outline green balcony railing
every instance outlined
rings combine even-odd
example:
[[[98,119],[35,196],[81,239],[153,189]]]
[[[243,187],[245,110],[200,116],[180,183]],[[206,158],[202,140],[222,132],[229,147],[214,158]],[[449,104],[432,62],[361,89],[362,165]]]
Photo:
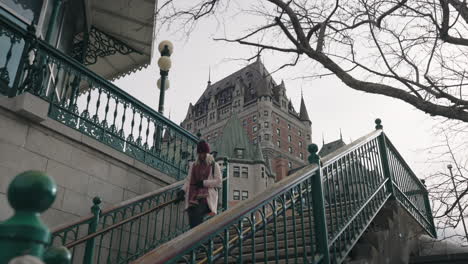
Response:
[[[34,28],[30,27],[29,32],[17,26],[4,17],[0,16],[0,45],[4,52],[0,52],[0,63],[5,62],[0,68],[0,93],[12,97],[25,92],[29,92],[42,98],[50,103],[49,117],[61,123],[77,130],[129,156],[179,180],[185,177],[188,167],[188,160],[194,157],[194,151],[198,138],[109,82],[88,69],[78,62],[41,40],[35,37]]]
[[[341,263],[376,216],[389,199],[395,199],[423,228],[431,236],[436,237],[427,191],[396,150],[381,129],[380,120],[376,120],[377,130],[332,153],[320,160],[316,153],[318,148],[311,144],[309,161],[313,164],[304,168],[261,193],[168,242],[132,263],[254,263],[258,262],[305,263]]]

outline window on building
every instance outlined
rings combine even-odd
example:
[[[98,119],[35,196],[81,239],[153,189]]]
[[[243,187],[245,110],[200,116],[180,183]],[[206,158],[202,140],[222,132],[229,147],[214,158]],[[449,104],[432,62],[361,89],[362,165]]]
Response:
[[[241,159],[245,158],[244,157],[244,149],[238,148],[234,150],[236,151],[235,152],[236,158]]]
[[[268,128],[269,127],[269,123],[268,122],[264,122],[264,128]]]
[[[307,139],[310,140],[311,139],[310,134],[307,134]]]
[[[288,162],[288,168],[291,169],[292,167],[292,163],[290,162]]]
[[[270,135],[269,134],[265,134],[264,136],[264,140],[268,141],[270,139]]]
[[[247,124],[247,120],[243,120],[243,126],[245,127]]]
[[[281,132],[279,128],[277,128],[276,131],[277,135],[280,136]]]
[[[214,136],[217,137],[218,136],[218,132],[215,132]]]
[[[255,114],[252,118],[253,122],[256,122],[257,121],[257,117]]]
[[[289,124],[287,126],[289,131],[291,129],[291,125]]]
[[[260,134],[258,137],[258,142],[261,142],[262,139]]]
[[[244,200],[248,199],[248,191],[242,191],[242,200]]]
[[[279,124],[280,122],[280,120],[277,116],[276,121],[276,123]]]
[[[241,176],[243,178],[248,178],[248,167],[242,167]]]
[[[207,141],[210,141],[211,138],[209,134],[207,137]]]
[[[299,153],[300,160],[301,158],[303,161],[303,153]]]
[[[288,149],[289,153],[292,153],[293,152],[292,147],[289,146]]]
[[[255,138],[254,137],[253,142],[254,145],[258,144],[258,142],[257,138]]]
[[[261,175],[263,179],[265,176],[265,168],[263,167],[261,167]]]
[[[280,147],[280,140],[278,140],[277,143],[277,147]]]
[[[240,167],[238,166],[234,166],[233,169],[233,177],[240,177]]]
[[[300,136],[301,138],[302,134],[301,130],[300,129],[298,132],[298,136]]]
[[[299,148],[302,148],[303,144],[302,141],[299,141]]]
[[[268,116],[268,111],[266,109],[264,112],[264,116]]]
[[[233,190],[233,200],[240,200],[240,191],[238,190]]]
[[[291,135],[288,135],[288,142],[291,142],[292,140],[292,139]]]
[[[253,132],[257,132],[258,128],[259,127],[255,125],[255,126],[252,127],[253,131]]]

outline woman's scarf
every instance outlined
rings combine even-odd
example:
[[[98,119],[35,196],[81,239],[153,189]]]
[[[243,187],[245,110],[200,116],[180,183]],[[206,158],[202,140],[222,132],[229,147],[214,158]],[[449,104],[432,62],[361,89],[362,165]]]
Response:
[[[188,196],[189,205],[199,205],[199,199],[206,199],[208,196],[208,188],[204,187],[199,188],[195,184],[200,181],[207,180],[209,176],[211,169],[211,165],[206,162],[196,162],[193,166],[191,172],[192,173],[191,178],[189,190],[189,198]]]

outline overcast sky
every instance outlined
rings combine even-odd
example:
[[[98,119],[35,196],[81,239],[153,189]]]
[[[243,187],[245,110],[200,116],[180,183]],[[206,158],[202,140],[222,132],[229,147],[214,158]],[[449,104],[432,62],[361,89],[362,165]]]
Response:
[[[409,105],[387,97],[355,91],[347,87],[334,76],[325,77],[318,79],[302,79],[318,68],[312,61],[308,60],[299,66],[284,69],[272,75],[277,83],[284,79],[288,96],[292,101],[294,106],[298,111],[302,89],[312,125],[312,141],[321,147],[323,134],[326,143],[338,139],[340,128],[346,143],[365,135],[374,129],[374,119],[378,117],[383,120],[384,129],[403,156],[420,178],[427,172],[425,149],[434,141],[430,127],[437,123],[429,116]],[[207,86],[209,68],[211,68],[211,79],[213,83],[249,64],[244,60],[233,60],[248,58],[255,54],[255,49],[236,44],[214,41],[212,37],[232,36],[241,33],[247,23],[256,23],[255,18],[242,16],[232,17],[226,14],[225,21],[205,20],[200,23],[188,38],[180,34],[167,33],[163,28],[155,39],[157,43],[165,39],[172,41],[175,47],[172,57],[172,67],[169,74],[171,85],[165,97],[165,115],[170,117],[174,122],[179,123],[184,119],[190,102],[194,103],[199,97]],[[160,73],[156,62],[159,56],[156,52],[151,64],[148,68],[114,82],[120,87],[155,109],[158,109],[159,91],[155,85]],[[280,56],[265,52],[261,59],[268,70],[272,71],[288,61],[289,57]]]

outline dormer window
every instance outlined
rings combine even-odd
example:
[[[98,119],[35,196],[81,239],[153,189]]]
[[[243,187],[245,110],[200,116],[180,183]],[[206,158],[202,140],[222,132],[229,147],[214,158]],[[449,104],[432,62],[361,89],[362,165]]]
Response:
[[[244,159],[244,149],[240,148],[236,148],[235,151],[235,157],[238,159]]]

